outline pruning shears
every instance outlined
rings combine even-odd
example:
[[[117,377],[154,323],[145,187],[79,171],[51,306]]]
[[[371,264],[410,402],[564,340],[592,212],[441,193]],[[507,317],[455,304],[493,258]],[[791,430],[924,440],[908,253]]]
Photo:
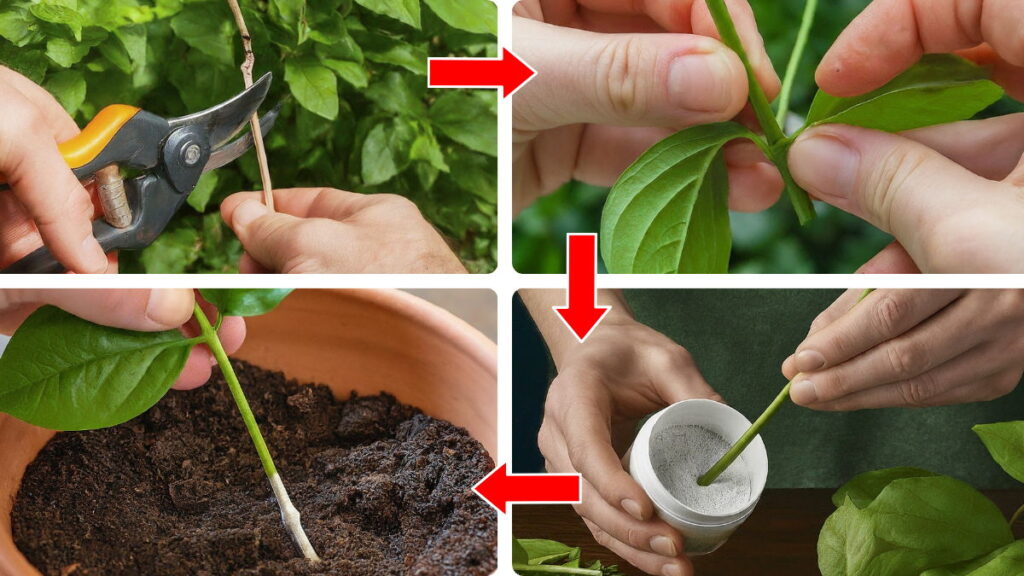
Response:
[[[244,127],[266,98],[271,82],[269,72],[238,95],[207,110],[176,119],[166,119],[132,106],[115,104],[102,109],[78,136],[59,145],[60,152],[76,176],[83,181],[95,178],[104,218],[93,222],[93,234],[105,252],[142,249],[155,241],[195,188],[202,174],[233,162],[254,144],[251,133],[230,141]],[[44,246],[4,269],[1,273],[58,273],[66,270]],[[259,119],[264,134],[272,128],[279,111],[279,105]],[[142,171],[141,175],[126,181],[120,178],[120,166]]]

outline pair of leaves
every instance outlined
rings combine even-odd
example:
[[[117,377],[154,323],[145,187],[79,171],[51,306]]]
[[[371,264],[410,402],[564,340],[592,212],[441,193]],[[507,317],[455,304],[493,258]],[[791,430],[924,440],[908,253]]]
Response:
[[[192,349],[200,341],[186,337],[176,330],[157,332],[137,332],[94,324],[54,307],[46,306],[33,313],[17,330],[0,359],[0,411],[35,425],[55,430],[84,430],[111,427],[133,419],[147,410],[162,398],[180,375]],[[288,295],[289,290],[208,289],[199,292],[225,316],[256,316],[270,311]]]
[[[823,576],[918,576],[926,570],[968,562],[1013,543],[1013,534],[997,506],[972,487],[958,480],[914,469],[902,468],[869,473],[867,477],[857,477],[840,491],[846,500],[825,522],[818,540],[818,564]]]
[[[654,146],[637,160],[621,177],[612,189],[604,209],[601,226],[602,254],[610,273],[720,273],[728,270],[731,233],[723,199],[729,195],[721,155],[722,146],[737,138],[749,138],[768,150],[762,138],[730,123],[689,128]],[[954,55],[930,55],[882,88],[855,98],[837,98],[819,91],[805,126],[840,123],[894,132],[968,119],[1000,98],[1003,89],[988,80],[989,72]],[[785,161],[791,138],[770,155],[777,161]],[[708,206],[704,212],[695,212],[697,206]]]
[[[599,560],[584,566],[581,557],[582,550],[578,547],[571,547],[555,541],[540,539],[513,539],[513,570],[521,575],[568,574],[583,576],[623,576],[621,571],[615,566],[604,566]]]

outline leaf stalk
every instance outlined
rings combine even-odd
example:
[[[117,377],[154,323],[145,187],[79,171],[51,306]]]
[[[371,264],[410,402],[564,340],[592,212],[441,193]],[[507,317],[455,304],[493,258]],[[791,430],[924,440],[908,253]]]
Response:
[[[1024,505],[1022,505],[1013,515],[1008,523],[1011,527],[1015,525],[1018,521],[1024,518]]]
[[[214,328],[197,302],[194,306],[194,314],[200,328],[202,341],[210,348],[223,374],[257,452],[266,474],[270,482],[282,514],[282,519],[291,536],[306,558],[315,562],[320,561],[301,525],[300,514],[291,502],[254,415],[215,328]]]

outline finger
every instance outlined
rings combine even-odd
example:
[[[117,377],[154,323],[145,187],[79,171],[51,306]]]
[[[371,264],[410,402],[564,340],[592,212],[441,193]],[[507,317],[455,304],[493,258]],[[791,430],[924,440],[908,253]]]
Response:
[[[999,361],[999,353],[994,351],[997,346],[979,346],[966,354],[925,373],[909,379],[860,391],[834,400],[808,405],[812,409],[824,411],[847,411],[894,407],[923,407],[938,406],[995,399],[1012,391],[1004,377],[989,373],[983,368]]]
[[[192,289],[80,289],[76,290],[58,289],[38,290],[16,290],[8,292],[13,304],[35,303],[53,305],[85,320],[106,326],[139,331],[158,331],[175,329],[186,323],[192,315],[194,299]]]
[[[29,101],[35,104],[41,113],[41,117],[49,128],[50,132],[57,142],[63,142],[76,136],[80,131],[73,119],[58,102],[51,93],[22,75],[0,65],[0,85],[6,85],[12,87],[19,92]]]
[[[801,372],[814,372],[837,366],[881,344],[889,341],[909,331],[948,306],[962,295],[962,290],[880,290],[873,293],[856,306],[851,305],[848,311],[820,330],[808,336],[797,348],[795,357],[797,370]]]
[[[367,195],[328,188],[274,189],[275,208],[278,212],[301,218],[317,217],[344,220],[387,195]],[[241,205],[249,201],[262,204],[263,192],[240,192],[229,196],[221,203],[221,211],[223,219],[230,224],[236,209]]]
[[[778,169],[768,160],[757,146],[747,141],[730,143],[725,149],[725,159],[729,173],[729,206],[731,210],[743,212],[759,212],[767,209],[778,201],[784,188],[784,183]]]
[[[625,127],[590,124],[583,127],[583,134],[579,137],[580,147],[575,159],[576,165],[572,175],[574,179],[594,185],[610,187],[615,184],[622,173],[648,149],[663,139],[672,135],[673,131],[665,128]],[[555,131],[548,131],[534,142],[534,146],[539,146],[536,156],[537,162],[551,162],[550,167],[545,166],[546,170],[556,171],[560,165],[556,162],[566,159],[560,155],[558,148],[569,154],[567,139],[559,137],[557,141],[547,142],[548,138]]]
[[[987,119],[961,122],[924,128],[903,133],[904,136],[938,152],[977,175],[991,180],[1002,181],[1014,170],[1024,153],[1024,140],[1020,136],[1024,131],[1024,113]]]
[[[683,551],[683,543],[682,536],[668,524],[656,517],[646,521],[640,521],[605,501],[589,481],[583,479],[582,485],[581,503],[573,506],[580,516],[593,522],[617,539],[628,544],[634,548],[668,557],[678,557]],[[574,472],[572,465],[567,453],[564,441],[558,434],[545,435],[544,450],[547,471]]]
[[[694,572],[692,564],[686,556],[670,559],[664,556],[638,550],[616,539],[596,524],[584,518],[584,522],[591,531],[597,543],[605,547],[637,568],[649,574],[667,576],[692,576]]]
[[[857,270],[856,274],[921,274],[920,270],[905,249],[896,241],[887,246]]]
[[[978,345],[978,335],[959,334],[956,338],[950,336],[970,324],[978,313],[973,307],[952,305],[897,337],[888,338],[865,352],[849,360],[820,371],[802,374],[800,382],[794,383],[792,397],[800,405],[829,401],[871,388],[915,378],[957,357]]]
[[[58,151],[55,138],[40,127],[47,124],[36,107],[15,90],[0,85],[0,99],[17,112],[0,117],[0,173],[5,175],[13,193],[33,221],[45,243],[58,261],[73,272],[102,273],[107,268],[107,258],[99,244],[93,236],[91,220],[93,205],[88,193],[73,174]]]
[[[726,0],[727,6],[734,22],[742,44],[759,83],[766,93],[769,99],[774,99],[781,89],[781,82],[766,51],[765,45],[758,28],[752,8],[746,0]],[[705,2],[695,3],[693,18],[693,33],[720,38],[717,27]],[[663,6],[670,10],[677,2],[673,0],[654,0],[654,7]]]
[[[239,274],[269,274],[272,272],[261,265],[247,253],[243,253],[239,263]]]
[[[689,352],[680,346],[665,354],[652,358],[648,361],[650,378],[661,402],[666,406],[685,400],[699,398],[723,401],[721,396],[707,383]]]
[[[795,181],[816,197],[856,216],[895,236],[923,271],[933,273],[955,271],[963,273],[1006,269],[1005,255],[978,247],[978,229],[1007,234],[1006,238],[1017,238],[1018,229],[997,230],[999,223],[992,218],[992,213],[1012,213],[1017,209],[1016,198],[1019,193],[1012,185],[983,179],[921,144],[900,136],[848,126],[833,125],[812,129],[799,138],[790,151],[790,165]]]
[[[516,51],[540,73],[516,95],[514,106],[515,123],[518,130],[539,131],[572,124],[591,123],[625,126],[656,126],[678,128],[730,119],[744,107],[747,96],[747,78],[739,58],[717,40],[703,36],[679,34],[622,34],[606,35],[553,26],[523,18],[514,18]]]
[[[247,200],[233,208],[222,208],[222,214],[226,214],[225,220],[239,239],[248,255],[264,268],[278,272],[286,273],[294,269],[306,255],[321,249],[324,241],[323,225],[326,221],[311,219],[305,219],[280,212],[270,212],[268,208],[257,200]]]
[[[844,31],[823,59],[817,71],[817,83],[825,91],[838,97],[849,97],[878,88],[914,64],[926,53],[947,53],[988,43],[1006,61],[1017,66],[1024,66],[1024,32],[1018,24],[1024,19],[1024,4],[1016,0],[950,0],[932,1],[910,0],[875,0]]]

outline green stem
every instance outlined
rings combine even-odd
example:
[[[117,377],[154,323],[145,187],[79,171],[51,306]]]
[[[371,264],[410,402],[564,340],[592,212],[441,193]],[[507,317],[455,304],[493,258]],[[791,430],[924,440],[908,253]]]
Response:
[[[698,485],[706,487],[713,483],[743,452],[752,440],[759,434],[761,429],[769,422],[789,397],[790,391],[795,379],[787,383],[787,384],[768,407],[752,425],[718,461],[704,474],[698,478]],[[851,309],[861,302],[871,293],[874,289],[865,289]]]
[[[757,79],[754,69],[746,52],[724,0],[707,0],[707,4],[723,42],[738,55],[745,69],[748,79],[750,103],[771,148],[776,149],[778,144],[784,142],[786,137],[779,123],[776,119],[766,94]],[[815,218],[814,207],[807,193],[798,187],[792,179],[786,166],[787,160],[784,146],[779,153],[768,156],[779,167],[787,187],[787,192],[801,225],[806,224]]]
[[[515,572],[541,573],[564,574],[569,574],[585,576],[601,576],[602,572],[600,570],[596,570],[564,566],[539,564],[535,565],[523,564],[516,564],[514,563],[512,567]]]
[[[1012,528],[1024,515],[1024,505],[1022,505],[1014,514],[1011,518],[1009,524]]]
[[[277,470],[250,406],[216,331],[207,318],[197,303],[194,307],[194,314],[198,323],[205,342],[213,354],[224,376],[234,400],[238,407],[247,430],[254,444],[264,469],[268,478],[277,474]]]
[[[791,100],[792,90],[807,43],[817,8],[818,0],[807,0],[800,27],[792,53],[789,60],[779,99],[778,112],[776,117],[777,121],[784,130]]]

